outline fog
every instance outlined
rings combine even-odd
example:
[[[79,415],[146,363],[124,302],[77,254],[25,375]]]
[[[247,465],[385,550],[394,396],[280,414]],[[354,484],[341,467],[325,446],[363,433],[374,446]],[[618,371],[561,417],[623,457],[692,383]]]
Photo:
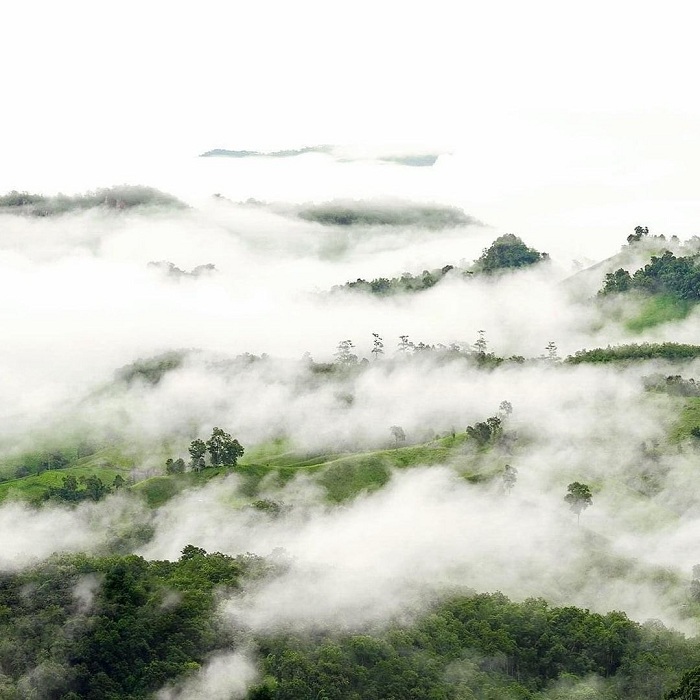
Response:
[[[464,186],[465,162],[456,151],[421,169],[369,159],[346,162],[318,153],[283,159],[200,159],[146,181],[178,196],[189,208],[105,209],[41,217],[0,214],[0,304],[1,456],[9,460],[37,447],[50,449],[70,436],[121,442],[133,462],[136,479],[162,473],[166,457],[186,457],[189,442],[221,425],[251,451],[278,438],[301,454],[364,452],[393,447],[390,425],[402,426],[409,444],[428,441],[493,416],[504,399],[514,405],[505,427],[518,436],[513,448],[481,457],[467,445],[444,465],[392,471],[388,485],[339,505],[329,504],[319,483],[303,471],[285,486],[263,481],[261,495],[289,506],[278,518],[241,505],[241,481],[234,475],[180,495],[153,511],[120,496],[72,510],[46,505],[37,510],[8,500],[0,509],[3,537],[2,570],[17,570],[57,552],[99,552],[134,523],[153,526],[154,537],[136,551],[147,558],[177,558],[186,543],[234,555],[248,551],[272,559],[279,571],[221,603],[227,621],[243,634],[280,631],[357,630],[413,619],[438,599],[455,592],[500,590],[517,600],[541,595],[553,604],[577,605],[599,611],[621,609],[636,620],[657,619],[692,634],[698,631],[684,613],[700,510],[686,483],[692,478],[694,454],[688,446],[665,452],[656,463],[649,455],[678,421],[677,406],[669,397],[644,391],[642,376],[680,371],[661,362],[632,367],[570,366],[544,360],[546,344],[554,340],[560,358],[582,349],[626,342],[697,340],[697,311],[682,320],[632,334],[623,321],[638,312],[637,303],[595,300],[606,271],[643,264],[648,251],[629,253],[573,279],[581,267],[618,254],[640,216],[613,216],[588,235],[580,236],[579,202],[536,228],[537,210],[517,209],[518,197],[498,200]],[[397,277],[450,265],[469,266],[498,235],[512,231],[552,259],[535,267],[494,277],[450,275],[426,292],[383,297],[330,289],[358,278]],[[415,225],[327,226],[298,218],[299,207],[336,200],[460,207],[473,221],[450,228]],[[252,656],[239,652],[213,660],[183,688],[163,688],[161,698],[240,697],[257,675]],[[434,352],[404,357],[398,350],[400,334],[414,342],[471,348],[483,329],[490,353],[531,359],[485,371],[462,358],[444,359]],[[115,371],[135,361],[173,350],[183,351],[183,363],[154,383],[116,381]],[[306,352],[318,363],[332,361],[339,342],[347,338],[366,365],[328,377],[313,372]],[[516,487],[506,496],[497,477],[480,485],[463,479],[471,464],[497,476],[507,462],[519,470]],[[594,503],[577,521],[563,500],[568,482],[591,483]],[[216,270],[200,276],[173,276],[149,262],[168,261],[184,271],[212,263]],[[372,332],[381,334],[385,356],[372,358]],[[652,233],[691,235],[688,222]],[[699,376],[698,362],[682,367],[683,376]],[[578,218],[578,223],[560,230],[554,223]],[[505,217],[491,216],[500,206],[510,210]],[[523,227],[509,227],[523,213]]]

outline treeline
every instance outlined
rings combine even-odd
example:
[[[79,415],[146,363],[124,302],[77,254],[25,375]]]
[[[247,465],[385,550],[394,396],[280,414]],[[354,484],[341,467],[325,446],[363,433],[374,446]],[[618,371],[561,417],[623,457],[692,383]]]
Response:
[[[394,355],[403,360],[428,356],[440,361],[448,361],[458,359],[466,360],[482,368],[491,369],[507,362],[521,364],[526,361],[524,357],[516,355],[505,358],[489,352],[485,332],[480,330],[475,342],[470,346],[453,343],[447,346],[441,343],[433,344],[412,341],[408,335],[399,335]],[[355,352],[356,346],[350,338],[339,342],[334,356],[335,363],[316,363],[307,354],[306,359],[308,368],[315,374],[326,374],[342,368],[367,366],[370,362],[366,358],[360,359]],[[374,362],[383,360],[386,353],[384,339],[377,333],[372,333],[373,339],[371,353]],[[555,344],[551,341],[547,347],[548,355],[537,359],[558,361]]]
[[[404,226],[414,227],[418,226],[435,230],[479,223],[474,219],[467,215],[460,208],[441,205],[418,205],[406,203],[383,203],[360,201],[335,201],[316,205],[306,206],[298,211],[297,216],[304,220],[328,226],[350,227],[355,226],[389,226],[393,227]]]
[[[671,361],[683,361],[700,357],[700,346],[696,345],[667,342],[656,344],[651,343],[635,344],[628,344],[590,350],[579,350],[572,356],[567,357],[565,361],[570,364],[591,363],[605,363],[641,360],[660,359]]]
[[[334,286],[330,291],[352,290],[383,296],[424,291],[431,288],[441,281],[450,273],[456,276],[466,277],[472,274],[469,270],[456,268],[450,264],[443,267],[430,270],[424,270],[420,275],[413,275],[409,273],[404,273],[400,277],[390,278],[376,278],[370,281],[360,278],[353,282],[349,282],[343,285]]]
[[[105,188],[82,194],[70,195],[60,194],[52,196],[26,192],[13,191],[0,197],[0,212],[38,216],[50,216],[96,208],[103,208],[119,210],[145,206],[150,206],[184,208],[186,205],[175,197],[150,187],[142,186],[123,185]]]
[[[700,302],[700,268],[697,255],[677,257],[670,251],[665,251],[661,257],[652,256],[650,263],[639,269],[631,275],[627,270],[621,268],[606,275],[604,285],[599,294],[603,296],[627,292],[632,290],[652,294],[668,295],[682,301]]]
[[[529,247],[518,237],[512,234],[505,234],[496,239],[489,248],[486,248],[470,269],[465,267],[459,268],[449,264],[432,270],[425,270],[416,276],[406,272],[399,277],[389,278],[380,277],[369,281],[359,277],[356,281],[332,287],[331,291],[352,290],[383,296],[418,292],[430,289],[448,276],[467,278],[476,273],[489,274],[526,267],[549,259],[549,255]]]
[[[140,359],[115,371],[115,380],[131,384],[138,380],[142,381],[148,384],[157,385],[166,373],[181,368],[187,356],[187,351],[171,351],[156,356],[144,359]]]
[[[295,700],[300,698],[449,700],[509,698],[527,700],[575,697],[565,691],[596,676],[598,697],[608,700],[659,700],[680,682],[682,674],[700,665],[700,646],[656,622],[639,625],[618,611],[603,615],[572,607],[551,607],[540,598],[514,603],[500,593],[451,597],[411,624],[394,624],[380,631],[349,634],[337,633],[254,635],[217,616],[217,602],[224,596],[236,596],[244,581],[273,573],[272,567],[255,555],[233,557],[187,545],[178,561],[148,561],[136,555],[97,557],[82,555],[56,556],[26,571],[0,574],[0,698],[18,700],[35,697],[50,700],[132,700],[149,697],[165,686],[174,686],[192,676],[217,651],[234,651],[240,643],[257,650],[262,679],[248,692],[248,700]],[[554,689],[564,686],[559,696]]]
[[[74,475],[70,474],[63,477],[61,486],[51,486],[43,493],[42,500],[75,504],[85,501],[97,501],[101,500],[114,491],[124,487],[127,481],[120,475],[116,475],[111,485],[104,483],[98,476],[94,475],[79,478]]]

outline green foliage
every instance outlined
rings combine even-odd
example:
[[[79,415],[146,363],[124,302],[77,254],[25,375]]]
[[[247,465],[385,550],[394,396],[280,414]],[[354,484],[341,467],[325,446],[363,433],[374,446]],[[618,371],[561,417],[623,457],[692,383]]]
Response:
[[[61,485],[57,487],[51,486],[45,492],[43,498],[48,501],[55,501],[74,504],[87,500],[96,501],[101,500],[113,491],[111,487],[101,481],[99,477],[92,475],[78,479],[73,474],[69,474],[63,477]]]
[[[630,245],[637,242],[641,240],[649,234],[649,228],[638,225],[634,230],[634,234],[630,234],[627,238],[627,241]]]
[[[54,444],[45,448],[35,447],[29,451],[7,460],[0,468],[0,482],[11,479],[22,478],[32,475],[39,475],[47,471],[63,470],[68,467],[83,463],[87,458],[97,455],[98,450],[97,446],[88,441],[78,438],[73,443],[64,438],[59,441],[50,441]]]
[[[184,480],[170,476],[158,476],[150,478],[139,483],[132,487],[132,491],[144,498],[150,507],[155,508],[162,505],[179,493],[190,483]]]
[[[606,295],[618,293],[623,293],[629,291],[632,287],[632,279],[630,274],[627,270],[620,268],[614,272],[606,274],[603,288],[599,293],[599,295]]]
[[[697,700],[700,696],[700,666],[684,674],[679,685],[665,696],[666,700]]]
[[[588,485],[577,482],[572,482],[567,487],[567,493],[564,499],[575,514],[580,517],[581,512],[592,505],[592,496]]]
[[[172,196],[150,187],[126,185],[122,185],[71,196],[62,194],[50,196],[13,191],[0,197],[0,212],[38,216],[51,216],[97,208],[121,210],[137,207],[154,207],[185,208],[184,203]]]
[[[164,685],[176,681],[201,665],[213,650],[231,647],[232,642],[229,632],[217,624],[215,590],[232,592],[237,589],[243,576],[256,575],[265,569],[260,559],[251,555],[233,558],[218,553],[208,554],[197,547],[187,547],[178,562],[148,561],[134,555],[93,558],[83,555],[56,557],[26,572],[0,575],[0,665],[5,675],[5,683],[15,694],[1,697],[83,698],[97,700],[109,698],[132,699],[149,697]],[[26,690],[26,677],[40,663],[55,670],[50,679],[33,674],[34,696]]]
[[[173,351],[155,357],[144,359],[140,359],[116,371],[115,378],[119,381],[131,384],[138,380],[151,385],[157,385],[167,373],[180,368],[183,364],[187,353],[180,351]]]
[[[566,358],[566,362],[570,364],[591,363],[604,363],[659,359],[674,361],[683,361],[700,357],[700,346],[668,342],[656,344],[649,343],[637,344],[629,344],[617,346],[607,346],[607,348],[598,348],[591,350],[581,350]]]
[[[665,376],[661,374],[656,374],[642,377],[644,388],[649,391],[668,394],[672,396],[689,397],[700,396],[700,383],[697,383],[693,377],[686,380],[680,375],[675,375]]]
[[[499,593],[451,598],[410,626],[394,626],[379,634],[317,635],[314,639],[284,636],[261,640],[264,681],[250,692],[248,698],[335,698],[366,700],[417,698],[453,700],[469,698],[523,698],[614,698],[618,700],[661,700],[662,695],[700,655],[695,645],[659,626],[640,626],[618,611],[602,615],[573,607],[553,608],[541,599],[530,599],[517,604]],[[580,693],[573,691],[578,682],[593,676],[600,679],[598,686],[606,695],[587,693],[583,683]],[[652,663],[647,663],[640,679],[633,668],[650,654]]]
[[[700,299],[700,268],[697,255],[681,257],[676,257],[672,252],[667,250],[660,256],[652,256],[650,263],[639,269],[632,275],[623,269],[607,274],[600,295],[607,295],[621,293],[634,290],[654,295],[663,295],[681,301],[697,303]]]
[[[331,202],[302,208],[298,213],[299,218],[324,225],[345,227],[356,226],[416,226],[436,230],[478,223],[457,207],[434,205],[395,204],[372,203],[357,201],[349,202]]]
[[[656,622],[639,625],[619,612],[600,614],[574,607],[551,607],[541,598],[514,603],[500,593],[450,597],[409,624],[395,624],[375,632],[256,635],[262,680],[249,691],[248,698],[273,700],[307,698],[463,700],[467,698],[520,698],[524,700],[601,697],[613,700],[659,700],[673,687],[669,699],[694,698],[694,674],[680,675],[700,665],[700,647]],[[92,557],[84,555],[56,556],[26,571],[0,574],[0,697],[84,698],[88,700],[146,698],[165,685],[175,686],[204,664],[212,652],[235,649],[237,630],[220,624],[216,611],[220,595],[236,595],[245,579],[272,573],[269,565],[254,555],[231,557],[187,544],[178,561],[148,561],[135,555]],[[599,679],[594,685],[603,695],[590,695],[586,690],[592,677]],[[261,509],[274,515],[276,509],[260,501]]]
[[[489,248],[484,249],[482,256],[475,263],[475,269],[482,272],[491,273],[503,270],[514,269],[532,265],[550,258],[547,253],[541,253],[534,249],[529,247],[518,237],[513,234],[504,234],[496,239]]]
[[[382,455],[364,456],[360,458],[340,460],[322,471],[317,480],[325,490],[329,500],[333,502],[340,502],[348,500],[365,491],[373,491],[386,484],[390,478],[390,470],[389,465]]]
[[[396,278],[377,278],[370,281],[360,278],[353,282],[349,282],[343,285],[333,287],[331,291],[335,292],[343,290],[349,290],[383,296],[421,292],[433,287],[447,277],[450,273],[464,277],[470,275],[469,271],[455,268],[451,265],[447,265],[431,270],[423,270],[421,274],[413,275],[407,272]]]
[[[64,478],[69,477],[77,482],[79,491],[83,491],[86,480],[95,477],[105,486],[113,485],[117,475],[124,479],[131,468],[107,464],[99,467],[95,466],[94,461],[83,466],[71,466],[58,470],[52,470],[6,481],[0,483],[0,503],[8,498],[27,501],[38,504],[46,500],[48,492],[53,489],[61,490],[64,485]],[[62,499],[59,495],[58,499],[52,497],[51,500],[65,500],[70,503],[72,499]]]
[[[181,458],[174,460],[170,458],[166,460],[166,474],[180,474],[185,472],[185,468],[186,466],[184,460]]]
[[[671,431],[670,437],[673,442],[679,442],[690,439],[696,440],[698,436],[698,428],[700,428],[700,397],[694,396],[685,398],[678,421]]]
[[[214,427],[210,438],[206,443],[206,448],[209,453],[212,466],[220,466],[235,467],[239,458],[244,455],[244,449],[240,444],[237,439],[233,439],[230,434],[227,433],[220,428]]]
[[[446,265],[432,270],[423,270],[418,276],[407,273],[395,278],[377,278],[370,281],[360,278],[353,282],[349,282],[344,285],[332,287],[332,291],[351,290],[363,292],[379,296],[420,292],[431,288],[449,276],[466,278],[476,272],[490,274],[497,271],[525,267],[548,259],[548,255],[527,247],[520,238],[509,233],[498,238],[483,254],[474,264],[473,270]]]
[[[640,333],[649,328],[669,322],[682,320],[687,317],[694,307],[694,302],[663,294],[649,297],[644,299],[639,314],[625,323],[625,328],[634,333]]]
[[[497,416],[493,416],[482,422],[478,422],[471,426],[467,426],[465,433],[481,447],[496,443],[501,437],[503,433],[502,419]]]

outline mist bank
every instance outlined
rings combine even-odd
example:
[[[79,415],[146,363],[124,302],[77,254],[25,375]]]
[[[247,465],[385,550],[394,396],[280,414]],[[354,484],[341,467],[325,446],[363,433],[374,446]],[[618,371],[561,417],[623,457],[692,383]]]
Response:
[[[79,396],[101,381],[106,381],[115,367],[176,348],[197,348],[226,356],[247,353],[299,358],[307,351],[319,361],[330,360],[340,340],[352,339],[363,357],[371,357],[372,332],[381,335],[391,354],[404,334],[414,343],[471,345],[483,329],[496,355],[538,356],[552,340],[563,356],[584,348],[639,340],[693,342],[694,316],[639,332],[630,331],[605,305],[590,304],[590,290],[558,286],[565,273],[557,264],[519,271],[502,277],[475,280],[446,279],[413,299],[375,299],[356,294],[324,299],[315,293],[349,279],[399,278],[408,270],[439,269],[448,261],[475,261],[494,239],[491,232],[475,226],[437,232],[393,226],[391,234],[325,234],[304,221],[293,222],[272,212],[213,201],[208,208],[177,212],[96,211],[45,218],[7,217],[0,260],[4,298],[13,300],[0,308],[7,333],[0,354],[0,371],[8,399],[3,413],[17,417],[42,414]],[[215,265],[217,274],[173,277],[148,264],[160,259],[184,271]],[[633,316],[636,301],[620,300],[620,304]]]
[[[606,365],[515,364],[485,371],[461,359],[439,364],[418,355],[415,360],[373,361],[357,372],[316,373],[304,365],[262,359],[216,364],[178,358],[173,367],[145,381],[122,372],[123,383],[90,398],[75,419],[88,435],[111,435],[131,448],[136,472],[163,474],[165,457],[186,456],[189,439],[209,433],[212,425],[225,425],[251,452],[253,462],[242,461],[239,474],[180,495],[144,519],[153,535],[140,551],[149,558],[172,558],[188,543],[233,555],[246,550],[266,557],[281,547],[292,561],[287,580],[275,581],[255,592],[237,613],[258,626],[284,624],[330,626],[341,619],[370,621],[408,610],[454,586],[503,591],[512,596],[542,595],[560,604],[574,604],[602,611],[622,608],[639,619],[655,617],[686,629],[694,624],[682,613],[694,554],[687,541],[697,523],[698,509],[693,494],[681,486],[693,471],[694,445],[667,447],[670,435],[680,416],[678,398],[648,391],[645,379],[651,369],[667,370],[658,362],[614,371]],[[300,452],[392,449],[392,425],[401,426],[408,445],[485,420],[506,399],[513,407],[505,428],[513,439],[486,450],[467,440],[448,454],[445,466],[421,470],[419,458],[405,472],[388,469],[388,482],[373,495],[352,497],[340,508],[330,507],[325,495],[331,464],[278,481],[272,468],[252,492],[246,478],[246,464],[265,464],[264,452],[255,457],[254,447],[282,437]],[[577,481],[592,484],[594,506],[583,515],[580,529],[564,501],[567,483]],[[287,504],[279,513],[230,507],[240,498]],[[517,485],[507,497],[500,490],[500,475],[506,463],[517,469]],[[481,487],[463,480],[477,467],[484,476]],[[71,417],[54,431],[65,434]]]

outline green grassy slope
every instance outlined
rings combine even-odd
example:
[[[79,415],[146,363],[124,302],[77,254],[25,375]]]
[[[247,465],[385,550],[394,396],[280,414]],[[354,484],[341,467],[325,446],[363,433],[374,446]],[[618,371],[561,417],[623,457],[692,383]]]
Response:
[[[426,443],[358,453],[313,454],[295,451],[287,440],[276,440],[251,448],[243,459],[234,469],[209,467],[201,471],[151,477],[129,487],[130,492],[142,496],[150,507],[158,507],[182,491],[201,487],[211,480],[235,473],[240,481],[238,492],[243,500],[258,498],[263,484],[280,487],[299,474],[308,474],[320,485],[330,502],[342,502],[363,492],[376,490],[388,482],[392,470],[450,463],[467,479],[475,482],[490,478],[498,471],[489,459],[490,448],[474,449],[469,437],[463,433],[455,436],[437,439]],[[72,475],[79,479],[94,475],[110,486],[118,474],[127,480],[134,463],[113,447],[76,461],[65,468],[45,471],[38,475],[12,479],[0,483],[0,500],[13,499],[38,502],[49,487],[60,486],[66,476]]]
[[[681,412],[679,419],[670,436],[672,441],[679,442],[689,439],[696,439],[700,445],[700,439],[695,438],[691,435],[691,431],[695,428],[700,428],[700,397],[690,397],[683,400],[685,403]]]
[[[650,297],[645,300],[639,313],[625,323],[625,327],[631,332],[640,333],[649,328],[673,321],[683,320],[689,315],[695,304],[687,300],[683,300],[669,295],[659,295]]]

